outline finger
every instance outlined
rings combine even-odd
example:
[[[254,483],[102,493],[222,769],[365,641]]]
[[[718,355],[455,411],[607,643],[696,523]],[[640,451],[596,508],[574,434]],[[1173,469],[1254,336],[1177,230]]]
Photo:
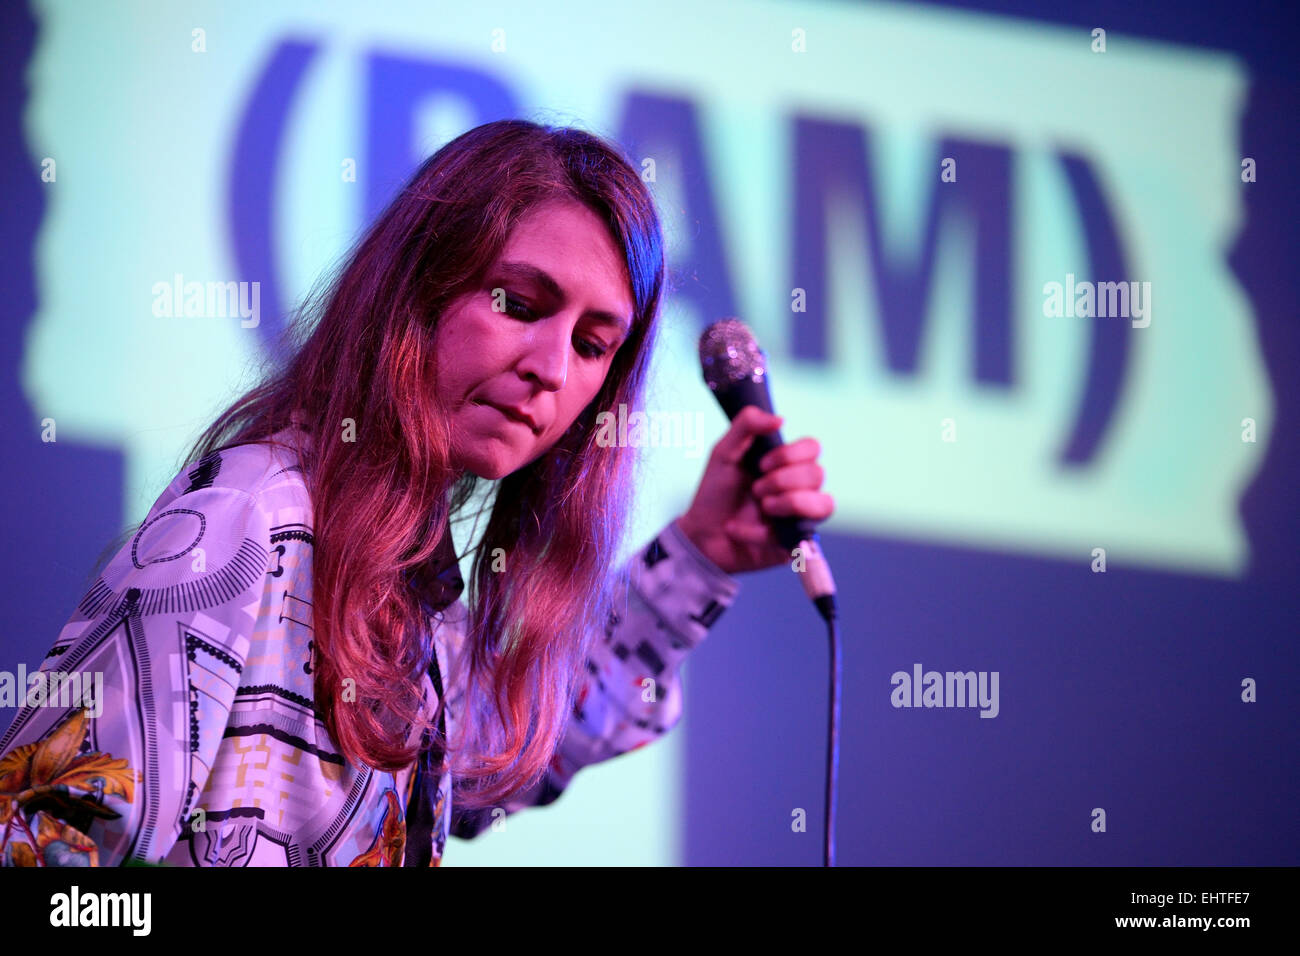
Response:
[[[782,466],[770,471],[761,478],[755,481],[751,487],[751,493],[758,499],[779,495],[786,492],[805,490],[817,491],[821,489],[825,481],[825,469],[815,461],[805,463]]]
[[[762,545],[773,541],[773,532],[766,524],[752,524],[736,521],[728,521],[723,529],[733,540],[748,545]]]
[[[733,421],[731,427],[716,444],[712,454],[731,466],[740,463],[749,447],[755,435],[772,432],[778,429],[784,421],[783,417],[764,412],[756,406],[744,407]]]
[[[803,437],[796,441],[781,445],[764,455],[759,462],[760,470],[764,472],[783,465],[814,460],[821,455],[821,445],[814,437]]]
[[[825,472],[822,466],[814,461],[782,466],[770,471],[754,482],[751,488],[753,494],[758,498],[782,492],[803,489],[817,490],[823,485]]]
[[[834,499],[828,494],[819,491],[803,490],[794,490],[766,496],[760,499],[760,509],[766,514],[774,516],[784,516],[805,517],[819,522],[826,519],[834,512]]]

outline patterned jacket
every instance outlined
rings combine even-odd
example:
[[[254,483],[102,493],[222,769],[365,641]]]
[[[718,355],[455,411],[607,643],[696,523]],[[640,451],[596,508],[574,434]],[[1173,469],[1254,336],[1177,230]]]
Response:
[[[314,706],[311,598],[313,540],[310,501],[296,453],[260,443],[219,451],[181,471],[153,505],[145,521],[86,593],[19,701],[18,715],[0,741],[0,864],[107,865],[140,862],[187,866],[438,865],[449,834],[470,838],[491,822],[489,812],[459,813],[452,806],[452,780],[438,748],[397,774],[354,766],[341,755]],[[681,716],[680,664],[734,598],[740,585],[700,553],[673,521],[635,554],[617,576],[615,612],[593,644],[586,673],[563,739],[541,784],[502,805],[506,813],[554,801],[578,769],[643,746],[669,731]],[[443,607],[427,608],[437,657],[425,678],[426,704],[437,702],[450,662],[462,651],[467,613],[453,551],[441,555],[454,586]],[[444,731],[455,734],[461,689],[449,686]],[[97,688],[102,674],[102,691],[77,697],[74,678]],[[654,680],[654,694],[643,693],[646,677]]]

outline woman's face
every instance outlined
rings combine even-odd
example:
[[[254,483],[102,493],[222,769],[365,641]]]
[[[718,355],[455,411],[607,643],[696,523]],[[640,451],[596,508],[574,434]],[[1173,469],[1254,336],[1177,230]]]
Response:
[[[437,384],[452,416],[452,466],[487,479],[501,478],[537,459],[555,444],[600,390],[615,353],[631,327],[633,307],[625,263],[605,224],[587,207],[571,200],[537,206],[517,223],[503,251],[479,287],[451,304],[437,327],[435,339]],[[531,425],[514,418],[511,409],[531,419]]]

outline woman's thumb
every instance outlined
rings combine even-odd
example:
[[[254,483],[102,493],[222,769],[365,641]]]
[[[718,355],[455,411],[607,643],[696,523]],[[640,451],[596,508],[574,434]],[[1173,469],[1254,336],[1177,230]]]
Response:
[[[746,452],[754,436],[776,430],[784,423],[784,417],[763,411],[756,406],[751,405],[743,408],[733,421],[730,429],[719,442],[718,449],[726,460],[733,463],[739,462]]]

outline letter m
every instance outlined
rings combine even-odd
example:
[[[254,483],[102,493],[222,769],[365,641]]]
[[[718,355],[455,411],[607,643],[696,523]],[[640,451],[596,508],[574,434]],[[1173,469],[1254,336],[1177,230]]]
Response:
[[[977,674],[973,672],[946,672],[946,700],[950,701],[954,707],[968,707],[967,700],[973,707],[977,701],[976,687],[977,683]]]
[[[1104,281],[1097,284],[1097,312],[1098,316],[1119,317],[1129,316],[1129,285],[1127,281]]]
[[[831,209],[847,210],[860,223],[868,261],[850,266],[853,271],[869,270],[877,297],[873,307],[862,311],[881,317],[883,352],[890,371],[913,375],[917,366],[931,290],[935,280],[939,235],[957,234],[954,227],[962,227],[973,239],[973,331],[972,376],[980,382],[1005,387],[1012,385],[1010,151],[1003,146],[944,139],[935,151],[923,208],[907,212],[923,222],[919,247],[891,254],[886,245],[879,197],[883,192],[872,158],[870,132],[860,127],[801,117],[794,125],[794,229],[791,286],[808,290],[807,314],[792,326],[792,354],[813,361],[827,361],[830,282],[827,251],[832,241],[829,218]],[[958,182],[940,182],[940,160],[946,156],[957,159]]]

